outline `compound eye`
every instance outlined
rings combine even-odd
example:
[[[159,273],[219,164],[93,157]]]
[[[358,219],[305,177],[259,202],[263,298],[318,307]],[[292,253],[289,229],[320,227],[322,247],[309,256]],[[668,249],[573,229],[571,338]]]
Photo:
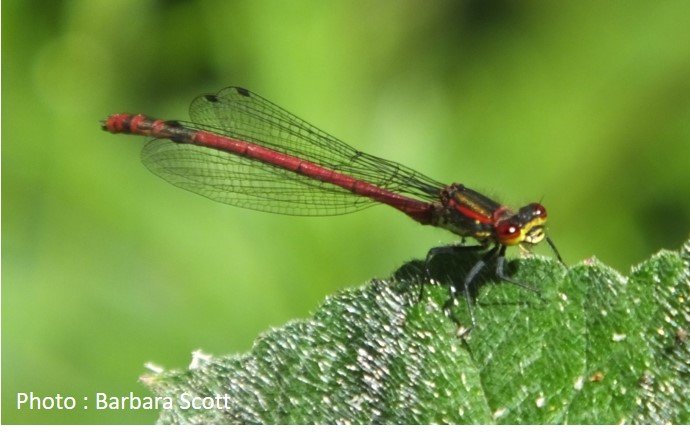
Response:
[[[519,243],[521,239],[522,234],[520,226],[512,222],[506,221],[499,223],[496,227],[496,234],[498,238],[499,242],[505,245],[511,245]]]
[[[532,209],[532,214],[534,217],[545,218],[547,217],[547,213],[546,210],[541,204],[537,203],[534,203],[531,205]]]

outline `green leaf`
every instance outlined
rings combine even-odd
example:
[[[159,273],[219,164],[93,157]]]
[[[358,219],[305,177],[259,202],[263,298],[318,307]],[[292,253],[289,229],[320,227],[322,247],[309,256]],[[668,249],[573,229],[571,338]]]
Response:
[[[259,336],[249,354],[214,357],[197,354],[188,371],[159,371],[141,378],[155,394],[172,402],[161,414],[159,423],[303,424],[324,423],[366,424],[373,423],[415,424],[442,423],[560,424],[565,423],[689,423],[690,415],[690,240],[680,252],[662,251],[636,267],[627,279],[593,258],[567,270],[549,258],[533,257],[509,262],[507,268],[513,279],[540,290],[540,294],[492,278],[488,268],[478,281],[473,310],[477,325],[467,334],[458,336],[458,326],[442,312],[449,281],[460,281],[479,257],[469,250],[435,258],[430,269],[438,283],[430,285],[422,261],[406,264],[388,280],[375,280],[363,287],[344,290],[328,298],[310,319],[294,321]],[[219,399],[213,408],[187,409],[183,404],[194,396]],[[458,322],[471,323],[466,303],[460,300],[453,313]]]

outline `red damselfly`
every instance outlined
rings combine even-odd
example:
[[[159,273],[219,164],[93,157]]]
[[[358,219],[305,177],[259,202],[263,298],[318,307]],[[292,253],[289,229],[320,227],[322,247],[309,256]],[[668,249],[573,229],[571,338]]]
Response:
[[[461,184],[443,184],[402,165],[361,152],[300,119],[258,95],[240,87],[229,87],[217,93],[199,96],[190,105],[190,122],[161,120],[143,115],[113,114],[103,122],[103,129],[110,132],[140,135],[156,138],[144,146],[141,159],[151,171],[174,185],[224,203],[256,210],[291,215],[338,215],[352,212],[380,203],[396,208],[420,223],[444,228],[462,237],[475,239],[486,252],[464,278],[463,289],[474,324],[469,286],[488,261],[496,260],[496,275],[501,279],[528,288],[532,288],[507,277],[503,271],[506,248],[513,245],[535,245],[545,239],[561,262],[557,249],[545,232],[547,213],[540,203],[532,203],[514,211]],[[427,256],[426,267],[434,255],[460,246],[433,248]],[[451,283],[451,296],[445,306],[446,312],[456,301],[457,292]]]

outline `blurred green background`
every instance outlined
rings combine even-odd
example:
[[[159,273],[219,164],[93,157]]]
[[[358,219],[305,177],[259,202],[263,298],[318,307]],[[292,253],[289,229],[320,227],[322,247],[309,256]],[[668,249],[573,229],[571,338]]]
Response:
[[[149,395],[137,380],[148,361],[167,367],[186,367],[195,348],[214,354],[245,352],[259,332],[309,314],[330,292],[386,275],[407,260],[424,257],[429,248],[456,240],[449,232],[418,225],[393,209],[381,207],[335,218],[302,218],[265,214],[222,205],[175,188],[149,173],[137,159],[144,139],[103,133],[98,122],[114,112],[142,112],[163,118],[188,119],[187,106],[196,95],[231,85],[243,85],[362,150],[406,164],[443,182],[462,182],[513,206],[541,200],[550,213],[550,233],[570,265],[593,255],[623,272],[660,248],[678,248],[690,231],[690,2],[340,1],[84,1],[6,1],[2,3],[2,423],[153,423],[156,411],[16,410],[16,392],[82,397],[101,393]]]

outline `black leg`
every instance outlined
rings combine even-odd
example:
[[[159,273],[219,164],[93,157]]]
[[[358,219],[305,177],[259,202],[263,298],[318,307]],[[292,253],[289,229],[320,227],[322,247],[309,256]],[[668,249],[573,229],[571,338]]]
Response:
[[[472,267],[466,275],[463,281],[462,289],[462,293],[467,305],[471,321],[471,325],[468,329],[458,320],[452,312],[454,308],[458,306],[458,290],[453,280],[448,280],[449,288],[449,297],[443,305],[444,313],[455,322],[459,329],[464,328],[463,332],[459,336],[463,336],[469,333],[476,324],[476,318],[474,314],[473,304],[475,300],[472,295],[472,284],[476,278],[481,272],[491,261],[496,260],[496,265],[495,274],[498,279],[518,286],[524,289],[538,294],[540,299],[543,301],[540,290],[506,276],[505,271],[505,260],[506,246],[498,244],[485,252],[482,256]],[[471,246],[457,245],[450,245],[431,249],[427,255],[425,262],[425,271],[428,278],[431,283],[435,283],[430,267],[431,262],[436,255],[447,254],[453,253],[459,250],[484,250],[487,248],[482,245]],[[420,301],[422,295],[420,290]]]
[[[522,288],[529,291],[536,293],[541,301],[543,302],[544,300],[539,289],[528,285],[518,281],[505,275],[504,270],[505,256],[506,246],[502,246],[497,258],[496,263],[496,276],[501,280],[513,284]]]
[[[551,237],[546,236],[546,238],[547,242],[555,254],[560,263],[565,267],[565,264],[555,245],[551,239],[549,238]]]
[[[459,336],[465,336],[476,324],[476,320],[472,304],[473,300],[471,293],[471,284],[487,264],[490,261],[494,259],[500,250],[499,246],[495,246],[485,253],[469,271],[463,280],[462,293],[468,308],[471,321],[471,326],[467,328],[458,320],[452,312],[454,307],[458,305],[457,299],[458,295],[458,291],[453,280],[449,280],[449,297],[443,306],[444,313],[454,321],[459,328],[464,328],[464,330]],[[427,274],[433,283],[433,279],[430,269],[430,262],[436,255],[455,252],[460,249],[467,250],[486,250],[485,246],[481,245],[471,246],[452,245],[435,248],[430,250],[427,256],[426,263]]]
[[[473,306],[474,300],[471,295],[471,285],[474,280],[480,273],[487,263],[495,258],[497,254],[500,250],[498,246],[495,246],[485,253],[470,270],[467,274],[463,282],[463,295],[464,295],[471,321],[471,327],[464,331],[463,335],[468,333],[472,328],[476,326],[476,320]],[[447,301],[444,307],[448,307],[456,304],[454,300],[451,304]],[[450,309],[447,313],[451,313]]]
[[[469,251],[476,250],[484,250],[486,246],[478,245],[472,245],[468,246],[461,244],[455,244],[453,245],[448,245],[432,248],[427,254],[425,261],[425,269],[426,275],[430,283],[433,284],[437,282],[434,278],[431,271],[431,262],[437,255],[453,254],[461,250],[465,250]],[[449,280],[449,289],[451,297],[453,298],[456,291],[453,280]],[[418,300],[421,301],[423,294],[423,290],[420,290],[420,295]]]

